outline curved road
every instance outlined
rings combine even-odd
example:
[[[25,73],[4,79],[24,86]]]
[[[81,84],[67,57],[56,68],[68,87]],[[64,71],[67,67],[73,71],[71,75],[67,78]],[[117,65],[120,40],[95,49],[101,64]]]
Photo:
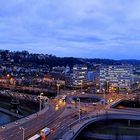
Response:
[[[16,125],[8,129],[7,127],[3,128],[0,129],[0,140],[18,140],[22,139],[22,130],[19,129],[20,126],[21,128],[21,125],[24,129],[25,127],[25,139],[34,134],[39,130],[46,126],[53,121],[63,112],[64,108],[63,106],[60,110],[56,111],[55,112],[54,107],[50,106],[48,110],[44,113],[41,114],[37,113],[32,115],[28,117],[27,118],[23,118],[23,123],[15,124]],[[17,121],[20,122],[22,122],[22,120]],[[26,119],[26,122],[25,120]]]

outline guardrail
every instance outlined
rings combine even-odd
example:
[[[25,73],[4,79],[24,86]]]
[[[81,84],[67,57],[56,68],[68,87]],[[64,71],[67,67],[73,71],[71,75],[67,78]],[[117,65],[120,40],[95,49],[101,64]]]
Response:
[[[90,124],[96,121],[103,120],[103,119],[107,119],[109,117],[105,114],[98,116],[96,115],[88,117],[86,117],[80,120],[82,121],[89,120],[88,122],[82,125],[82,127],[80,127],[80,129],[72,136],[71,140],[74,140],[83,129]],[[73,125],[77,123],[75,122],[70,125]],[[79,122],[80,121],[77,122],[78,124]],[[91,121],[91,119],[92,119],[92,120]]]
[[[35,127],[39,129],[38,130],[34,129],[30,129],[33,128],[33,125],[30,125],[34,122],[32,121],[36,122],[37,120],[40,121],[36,118],[40,117],[42,118],[46,118],[42,116],[45,116],[46,111],[51,107],[49,106],[44,108],[41,111],[30,115],[18,120],[5,125],[0,128],[0,139],[10,139],[15,140],[19,139],[20,135],[22,135],[22,133],[19,133],[18,130],[20,126],[23,126],[25,129],[25,138],[26,138],[33,134],[44,127],[41,123]],[[9,134],[13,131],[15,131],[20,134],[17,135],[15,132],[13,135],[7,135],[7,133]],[[46,125],[46,123],[43,124]],[[45,120],[44,121],[45,123]]]
[[[123,119],[136,120],[140,120],[140,114],[135,115],[133,114],[126,114],[128,113],[124,114],[120,114],[112,113],[104,112],[104,114],[102,114],[94,115],[82,118],[81,117],[80,123],[81,121],[81,125],[79,125],[79,128],[75,134],[73,134],[73,135],[70,139],[70,140],[74,140],[85,127],[92,123],[100,120],[113,119]],[[73,122],[68,126],[72,128],[74,126],[79,124],[79,121],[77,120]]]
[[[111,107],[109,108],[112,108],[121,102],[122,102],[123,99],[121,99],[117,100],[118,101],[111,103],[113,104],[108,105]]]
[[[5,128],[7,129],[11,129],[9,128],[15,127],[15,123],[16,122],[16,124],[18,124],[22,125],[22,124],[27,122],[31,120],[32,119],[37,118],[35,117],[43,114],[47,111],[45,110],[48,110],[48,107],[45,107],[47,108],[43,108],[40,112],[37,112],[25,117],[18,120],[14,122],[9,123],[5,125]],[[0,129],[0,132],[6,130],[4,129],[5,130],[1,129]]]
[[[64,107],[56,112],[55,112],[52,110],[47,110],[52,108],[51,107],[49,104],[49,106],[45,108],[39,112],[33,114],[25,118],[19,120],[15,122],[5,125],[5,127],[1,128],[0,131],[0,139],[9,139],[15,140],[19,139],[19,136],[23,134],[21,133],[17,135],[16,136],[16,132],[15,135],[9,135],[11,136],[7,138],[7,135],[5,134],[9,133],[10,134],[15,129],[18,134],[17,129],[19,129],[19,126],[23,126],[25,129],[25,137],[26,139],[33,135],[33,134],[38,132],[41,129],[45,127],[51,123],[64,111]],[[38,122],[37,125],[36,124],[35,126],[36,122]],[[56,116],[55,118],[54,116],[55,116]],[[53,120],[53,116],[54,118]],[[6,135],[6,138],[5,137]]]

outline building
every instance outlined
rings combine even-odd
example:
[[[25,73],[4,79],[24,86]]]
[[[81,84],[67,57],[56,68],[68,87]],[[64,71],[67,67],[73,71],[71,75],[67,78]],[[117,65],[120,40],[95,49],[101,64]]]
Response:
[[[77,65],[73,66],[72,72],[67,74],[67,78],[66,82],[67,84],[66,85],[70,87],[81,88],[79,87],[84,87],[87,83],[87,67],[83,65]]]
[[[65,74],[69,73],[70,71],[70,67],[67,65],[65,69]]]
[[[133,79],[134,81],[133,82],[134,84],[140,82],[140,65],[136,65],[138,66],[134,66],[133,73]]]
[[[84,86],[87,82],[87,66],[79,65],[75,65],[73,68],[72,82],[73,86],[77,87]]]
[[[132,81],[133,81],[132,78],[132,66],[128,65],[114,65],[110,66],[101,66],[100,69],[100,76],[99,80],[100,84],[100,90],[101,90],[106,87],[107,87],[108,92],[112,90],[112,91],[116,90],[123,91],[127,91],[125,90],[129,91],[131,89]]]
[[[99,70],[91,70],[93,71],[88,71],[87,74],[87,79],[90,81],[94,81],[94,82],[98,81],[99,77]]]
[[[87,74],[87,80],[92,81],[94,81],[94,72],[92,71],[88,71]]]

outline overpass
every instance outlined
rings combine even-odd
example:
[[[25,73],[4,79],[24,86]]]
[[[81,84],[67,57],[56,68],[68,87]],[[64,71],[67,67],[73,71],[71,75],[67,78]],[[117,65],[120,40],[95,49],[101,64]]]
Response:
[[[65,106],[61,107],[61,109],[57,110],[55,110],[54,106],[56,105],[51,99],[50,105],[45,108],[41,111],[31,115],[25,118],[20,119],[17,124],[14,122],[6,125],[5,128],[0,128],[0,140],[8,140],[12,139],[13,140],[17,140],[21,139],[22,135],[22,130],[19,129],[20,125],[21,126],[25,128],[25,139],[29,138],[31,136],[36,133],[41,129],[46,126],[51,128],[51,130],[54,126],[57,127],[55,134],[50,133],[52,134],[51,135],[48,140],[57,140],[61,137],[65,140],[73,140],[87,125],[96,121],[102,120],[105,119],[117,118],[122,117],[119,119],[132,119],[139,120],[140,113],[137,113],[137,110],[131,111],[133,110],[127,110],[125,111],[121,110],[119,111],[115,109],[113,109],[105,110],[104,106],[100,112],[99,112],[98,108],[93,110],[92,112],[87,112],[86,117],[82,116],[82,117],[79,123],[79,121],[76,115],[76,118],[75,115],[79,113],[75,112],[75,114],[73,110],[71,113],[69,109],[63,114],[68,114],[63,116],[59,115],[64,113],[61,113],[65,110],[66,110]],[[120,97],[119,100],[120,102]],[[109,105],[108,108],[110,107]]]
[[[66,140],[74,140],[80,133],[84,128],[88,126],[88,125],[101,120],[116,119],[134,120],[140,120],[140,112],[129,110],[131,111],[126,110],[122,110],[120,111],[116,109],[109,109],[111,110],[102,112],[99,114],[90,115],[90,116],[82,118],[80,123],[79,121],[78,123],[78,121],[73,123],[72,125],[71,123],[71,129],[68,133],[67,131],[63,136],[63,139]]]

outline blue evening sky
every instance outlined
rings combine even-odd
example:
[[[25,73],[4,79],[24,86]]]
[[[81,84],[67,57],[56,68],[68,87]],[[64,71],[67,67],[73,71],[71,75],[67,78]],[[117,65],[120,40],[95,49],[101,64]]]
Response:
[[[34,53],[44,53],[53,54],[57,56],[72,56],[76,57],[101,58],[126,59],[140,59],[140,0],[0,0],[0,49],[19,50],[27,50]]]

